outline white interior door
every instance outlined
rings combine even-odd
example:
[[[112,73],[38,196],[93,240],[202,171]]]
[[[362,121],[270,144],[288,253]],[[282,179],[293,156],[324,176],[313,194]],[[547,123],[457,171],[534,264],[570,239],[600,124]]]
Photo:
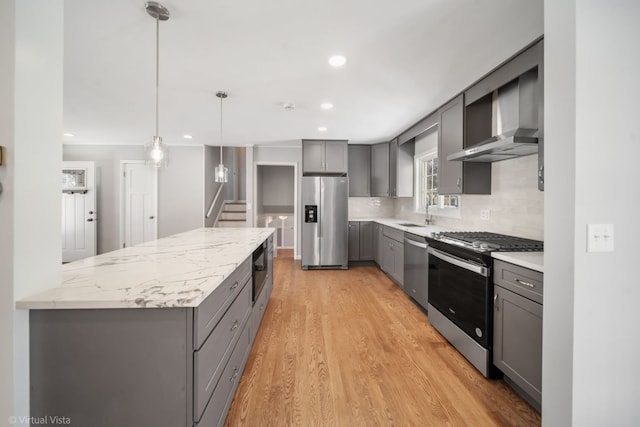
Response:
[[[147,166],[141,162],[124,162],[123,167],[124,193],[124,238],[123,247],[126,247],[157,239],[157,169]]]
[[[84,170],[84,189],[76,191],[68,189],[62,192],[62,262],[69,262],[96,255],[97,251],[96,224],[97,219],[96,204],[95,167],[94,162],[63,162],[63,170],[68,169]]]

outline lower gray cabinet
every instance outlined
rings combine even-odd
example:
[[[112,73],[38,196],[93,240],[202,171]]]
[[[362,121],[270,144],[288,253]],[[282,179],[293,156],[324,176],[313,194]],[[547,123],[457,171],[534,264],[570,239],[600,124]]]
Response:
[[[494,266],[496,278],[494,290],[494,327],[493,360],[494,365],[502,371],[505,376],[505,381],[513,385],[518,392],[535,407],[540,411],[541,405],[543,304],[516,293],[518,288],[507,289],[499,285],[502,280],[499,279],[502,271],[517,270],[528,270],[506,263],[496,263]],[[543,274],[529,270],[528,276],[539,275],[541,284]],[[526,282],[517,278],[513,281]],[[531,280],[528,284],[534,286]]]
[[[401,287],[403,287],[404,277],[404,232],[388,227],[384,227],[383,232],[382,270],[389,276]]]
[[[374,248],[373,239],[374,241],[373,224],[375,223],[368,221],[363,221],[359,223],[359,255],[361,261],[374,261]]]
[[[349,221],[348,236],[348,240],[349,248],[348,252],[349,256],[349,261],[374,261],[374,247],[373,222],[367,221]]]
[[[348,226],[348,261],[360,261],[360,245],[359,241],[360,239],[359,226],[359,222],[355,221],[349,221]]]

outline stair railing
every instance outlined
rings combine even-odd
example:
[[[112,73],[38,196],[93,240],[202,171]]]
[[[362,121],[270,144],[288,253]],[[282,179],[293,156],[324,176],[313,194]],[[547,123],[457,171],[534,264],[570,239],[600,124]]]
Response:
[[[216,203],[223,187],[225,183],[221,183],[211,204],[209,208],[205,218],[209,218]]]

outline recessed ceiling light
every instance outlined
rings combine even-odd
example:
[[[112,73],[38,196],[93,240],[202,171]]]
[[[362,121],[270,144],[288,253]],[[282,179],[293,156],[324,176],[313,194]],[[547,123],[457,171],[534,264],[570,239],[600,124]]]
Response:
[[[333,104],[328,102],[326,102],[321,104],[321,108],[325,110],[329,110],[333,108]]]
[[[330,57],[328,61],[331,66],[336,67],[341,67],[346,64],[347,58],[342,55],[335,55]]]
[[[184,139],[192,139],[193,137],[193,136],[189,134],[185,134],[184,136],[183,134]]]
[[[73,133],[65,132],[64,134],[63,132],[63,136],[69,137],[73,137],[77,136]]]
[[[319,126],[321,127],[318,127],[318,131],[321,132],[325,132],[327,131],[327,127],[323,126]]]

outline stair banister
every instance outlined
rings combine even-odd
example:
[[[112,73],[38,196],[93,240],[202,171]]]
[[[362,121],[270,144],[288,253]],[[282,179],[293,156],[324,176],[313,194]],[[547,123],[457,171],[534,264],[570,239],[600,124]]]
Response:
[[[211,204],[206,215],[206,218],[208,218],[211,214],[215,204],[218,199],[219,196],[224,185],[224,183],[221,183]]]

